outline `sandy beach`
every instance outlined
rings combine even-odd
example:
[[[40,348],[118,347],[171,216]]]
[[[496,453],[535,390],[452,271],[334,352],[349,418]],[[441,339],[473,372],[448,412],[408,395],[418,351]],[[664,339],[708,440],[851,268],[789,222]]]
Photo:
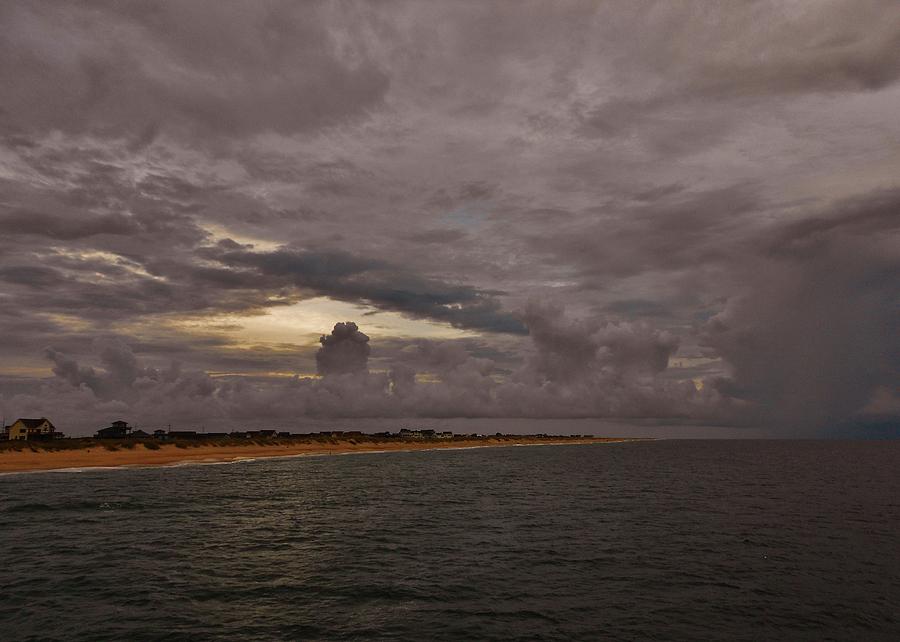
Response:
[[[142,443],[135,443],[132,448],[108,449],[99,443],[83,449],[50,450],[32,449],[0,451],[0,473],[5,473],[78,468],[134,466],[163,466],[191,462],[224,462],[265,457],[336,454],[359,452],[428,450],[449,448],[502,447],[529,445],[564,445],[620,442],[634,440],[614,438],[570,438],[557,440],[544,438],[494,438],[471,440],[405,442],[397,441],[299,441],[295,443],[251,444],[228,444],[217,445],[207,442],[183,447],[173,444],[159,444],[157,449],[149,449]]]

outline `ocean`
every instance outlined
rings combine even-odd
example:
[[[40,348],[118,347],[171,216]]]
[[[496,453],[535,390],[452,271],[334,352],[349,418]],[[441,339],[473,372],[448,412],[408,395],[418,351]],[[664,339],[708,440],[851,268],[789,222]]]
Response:
[[[662,441],[609,444],[494,448],[265,459],[229,464],[6,475],[0,478],[0,636],[2,640],[649,640],[900,640],[900,441]]]

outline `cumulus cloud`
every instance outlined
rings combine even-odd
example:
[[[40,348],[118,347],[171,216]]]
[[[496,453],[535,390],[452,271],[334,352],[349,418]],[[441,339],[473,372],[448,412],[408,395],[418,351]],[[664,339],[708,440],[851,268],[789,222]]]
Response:
[[[100,401],[116,400],[124,402],[134,401],[140,397],[141,390],[149,384],[170,384],[181,377],[181,366],[175,361],[167,368],[161,370],[140,365],[131,347],[122,340],[116,338],[95,340],[93,348],[99,362],[99,369],[86,365],[81,365],[76,359],[49,347],[45,352],[46,357],[53,363],[53,374],[71,387],[88,390]],[[205,391],[212,392],[212,386],[206,386]]]
[[[126,414],[141,425],[212,421],[229,426],[278,420],[296,426],[308,417],[475,417],[479,416],[566,417],[636,415],[675,403],[672,399],[659,406],[659,398],[644,406],[654,393],[664,392],[665,385],[652,379],[660,369],[658,351],[671,352],[673,346],[666,338],[642,328],[595,326],[584,340],[593,346],[593,356],[586,364],[578,353],[565,348],[548,369],[549,355],[561,345],[559,335],[571,335],[586,324],[573,321],[556,333],[536,332],[534,340],[540,355],[506,377],[492,359],[475,356],[460,342],[419,340],[411,342],[388,361],[389,372],[369,372],[367,365],[370,352],[369,339],[354,322],[341,322],[320,339],[321,346],[315,357],[321,379],[295,377],[288,380],[213,378],[200,371],[183,369],[176,361],[164,367],[151,367],[137,358],[131,346],[119,338],[94,341],[88,363],[51,348],[46,351],[55,377],[38,384],[39,391],[0,397],[4,410],[18,415],[41,405],[43,414],[55,414],[79,431],[103,419],[103,413]],[[529,314],[535,326],[547,320],[534,310]]]
[[[334,327],[330,335],[323,335],[320,339],[321,347],[316,355],[316,361],[319,374],[324,376],[336,374],[367,372],[367,365],[370,352],[369,337],[360,331],[354,322],[339,322]]]
[[[610,323],[591,320],[567,321],[557,310],[532,304],[524,314],[537,353],[532,362],[533,374],[550,381],[566,381],[582,379],[594,373],[608,373],[620,377],[658,374],[667,368],[669,359],[678,348],[678,339],[666,331],[661,331],[641,322]]]
[[[528,11],[501,3],[295,3],[275,1],[250,5],[227,2],[2,3],[0,12],[0,325],[0,399],[16,412],[46,414],[41,405],[93,423],[120,409],[157,422],[167,413],[192,421],[325,416],[663,416],[695,421],[762,424],[778,434],[818,434],[841,422],[897,416],[897,157],[887,142],[898,140],[900,9],[893,0],[836,0],[827,3],[579,2],[528,4]],[[330,335],[316,345],[320,329],[253,337],[243,324],[300,309],[313,296],[344,319],[348,303],[369,309],[379,341],[359,342]],[[323,378],[283,377],[317,367]]]

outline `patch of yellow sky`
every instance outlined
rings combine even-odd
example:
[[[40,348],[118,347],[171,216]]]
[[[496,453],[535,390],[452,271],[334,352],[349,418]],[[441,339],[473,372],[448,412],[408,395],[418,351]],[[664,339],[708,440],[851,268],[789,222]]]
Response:
[[[220,335],[229,338],[229,346],[221,348],[237,350],[264,347],[280,350],[286,345],[309,348],[318,346],[320,336],[330,333],[336,322],[352,321],[376,343],[379,338],[403,338],[454,339],[477,336],[477,333],[456,328],[444,323],[406,317],[396,312],[380,310],[368,304],[344,302],[321,296],[246,314],[238,313],[147,318],[106,327],[134,336],[152,336],[167,328],[183,334],[199,336]],[[56,246],[56,253],[78,260],[98,260],[121,266],[141,276],[150,276],[139,266],[115,254],[99,251],[79,252]],[[257,238],[250,238],[212,224],[204,224],[212,242],[228,237],[239,243],[252,244],[255,249],[268,250],[277,248],[280,244]],[[51,369],[42,359],[36,358],[33,362],[1,367],[0,372],[20,376],[49,376]],[[74,315],[54,314],[48,316],[59,326],[73,332],[89,332],[95,325]],[[273,373],[268,374],[290,376],[296,373]],[[96,278],[106,278],[101,273]]]
[[[215,315],[173,322],[177,329],[188,334],[207,335],[212,333],[225,336],[232,342],[227,349],[237,350],[269,346],[278,349],[288,345],[310,348],[317,347],[321,336],[330,333],[335,323],[342,321],[353,321],[376,345],[379,338],[409,338],[450,339],[468,337],[475,334],[448,325],[424,320],[407,318],[395,312],[381,311],[369,306],[338,301],[325,297],[316,297],[286,306],[271,308],[261,314],[246,315],[236,314]],[[315,372],[274,372],[267,372],[266,376],[317,376]],[[213,376],[243,374],[236,372],[209,372]]]
[[[307,299],[291,304],[245,314],[236,313],[170,318],[158,321],[157,329],[166,326],[180,333],[197,336],[215,334],[229,338],[229,349],[237,350],[264,347],[283,349],[285,345],[306,348],[318,346],[320,336],[328,334],[337,322],[352,321],[376,343],[379,338],[411,339],[418,338],[444,340],[478,336],[477,332],[455,328],[445,323],[407,317],[396,312],[380,310],[368,304],[344,302],[321,296]],[[213,241],[228,238],[240,243],[251,244],[257,249],[270,250],[280,247],[278,243],[257,238],[247,237],[208,222],[203,226]],[[103,252],[71,252],[61,248],[53,248],[58,252],[75,258],[107,260],[146,276],[142,269],[119,256]],[[88,331],[91,324],[71,315],[51,315],[53,320],[62,327],[75,331]],[[34,364],[21,364],[16,368],[5,367],[2,371],[8,374],[27,375],[49,374],[49,367]],[[673,368],[689,368],[717,361],[707,358],[673,357],[668,364]],[[122,329],[139,336],[147,328],[147,319]],[[271,376],[292,376],[297,373],[271,372]],[[702,379],[693,379],[695,386],[702,390]]]
[[[374,341],[381,337],[404,338],[450,339],[476,336],[471,332],[455,328],[446,324],[419,319],[411,319],[395,312],[378,310],[370,306],[339,301],[324,297],[315,297],[289,305],[270,308],[262,314],[245,315],[235,314],[213,315],[182,322],[181,327],[206,333],[212,331],[225,333],[235,340],[236,345],[243,346],[274,344],[293,344],[304,346],[317,344],[321,335],[330,333],[335,323],[343,321],[352,321]]]
[[[77,261],[96,261],[105,262],[122,268],[136,275],[149,278],[158,278],[150,274],[140,265],[120,255],[104,251],[74,251],[61,247],[55,246],[50,248],[54,253],[60,256]],[[110,280],[110,277],[100,272],[95,272],[90,276],[95,280]]]
[[[207,336],[212,335],[225,336],[230,344],[218,348],[222,351],[267,348],[283,350],[286,345],[307,348],[319,347],[319,337],[330,332],[336,322],[352,321],[377,344],[378,339],[397,338],[455,339],[476,336],[475,333],[455,328],[443,323],[407,318],[395,312],[382,311],[370,306],[339,301],[324,297],[314,297],[290,305],[273,307],[261,313],[247,314],[220,314],[205,316],[156,318],[116,325],[115,330],[134,336],[152,336],[167,328],[182,335]],[[53,372],[44,359],[37,357],[32,361],[19,363],[14,366],[5,363],[0,369],[0,373],[15,376],[49,376]],[[73,332],[90,332],[94,325],[73,315],[48,315],[61,327]],[[274,372],[262,373],[268,376],[317,376],[314,372]],[[211,375],[239,375],[243,372],[210,372]]]
[[[217,242],[222,240],[229,239],[237,243],[248,245],[252,245],[255,250],[271,251],[279,248],[283,244],[276,242],[236,233],[222,226],[208,222],[204,222],[200,227],[208,234],[212,242]]]
[[[402,338],[452,339],[477,336],[477,333],[456,328],[444,323],[410,318],[396,312],[380,310],[367,304],[344,302],[323,296],[310,298],[290,305],[272,307],[259,314],[228,314],[200,317],[178,323],[182,328],[205,333],[224,333],[234,340],[236,347],[287,344],[306,346],[318,345],[319,336],[330,333],[336,322],[352,321],[374,341],[381,337]],[[272,241],[246,236],[207,221],[203,226],[214,242],[227,238],[239,243],[254,245],[254,249],[270,251],[281,245]]]
[[[718,363],[722,360],[718,358],[700,357],[670,357],[668,364],[668,368],[678,369],[698,367]],[[697,391],[702,391],[705,386],[704,378],[696,377],[691,379],[691,381]]]

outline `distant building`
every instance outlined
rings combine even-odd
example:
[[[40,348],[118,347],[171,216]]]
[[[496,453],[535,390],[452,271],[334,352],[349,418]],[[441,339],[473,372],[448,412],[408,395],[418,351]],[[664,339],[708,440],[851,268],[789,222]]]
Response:
[[[152,437],[151,434],[139,429],[132,431],[128,436],[129,438],[142,439],[147,439]]]
[[[435,430],[431,429],[412,430],[406,429],[401,429],[399,435],[401,439],[412,440],[437,439],[435,438],[446,439],[452,438],[452,433],[450,432],[438,434]]]
[[[56,431],[55,427],[45,416],[38,419],[24,418],[19,418],[12,424],[4,429],[9,440],[43,440],[54,439],[63,437],[62,433]]]
[[[193,430],[169,430],[168,432],[157,430],[154,434],[155,438],[163,440],[180,439],[195,439],[199,440],[210,439],[219,439],[231,437],[242,436],[244,433],[234,433],[218,432],[200,432]]]
[[[266,430],[258,430],[246,431],[245,434],[246,438],[266,438],[275,437],[278,431],[274,430],[264,429]]]
[[[107,439],[126,438],[132,429],[127,422],[119,420],[120,421],[114,421],[109,427],[98,430],[95,436],[99,439]]]
[[[194,439],[202,437],[202,435],[196,431],[170,431],[166,434],[169,439]]]

